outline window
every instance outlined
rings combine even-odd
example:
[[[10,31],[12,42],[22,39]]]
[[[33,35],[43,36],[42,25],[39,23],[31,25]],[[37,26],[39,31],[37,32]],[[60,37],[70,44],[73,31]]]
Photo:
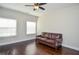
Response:
[[[36,32],[36,22],[27,21],[26,23],[27,27],[26,29],[27,29],[26,33],[29,34],[35,34]]]
[[[0,18],[0,37],[11,36],[17,35],[16,34],[16,20],[12,19],[2,18]]]

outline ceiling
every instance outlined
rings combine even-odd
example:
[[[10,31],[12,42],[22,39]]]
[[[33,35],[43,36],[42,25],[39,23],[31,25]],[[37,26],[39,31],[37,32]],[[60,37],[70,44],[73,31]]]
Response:
[[[26,13],[33,14],[31,15],[39,16],[43,14],[48,11],[53,10],[57,10],[61,8],[69,7],[74,6],[79,6],[79,4],[77,3],[48,3],[45,5],[42,6],[47,10],[44,11],[40,9],[35,11],[33,11],[33,7],[27,7],[23,5],[33,5],[33,3],[0,3],[0,6],[3,7],[15,10],[20,11]]]

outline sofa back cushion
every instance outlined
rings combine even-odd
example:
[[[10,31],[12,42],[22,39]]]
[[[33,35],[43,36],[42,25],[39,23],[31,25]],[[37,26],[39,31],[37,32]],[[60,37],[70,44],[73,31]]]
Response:
[[[42,34],[43,37],[48,38],[49,37],[48,33],[44,32]]]
[[[54,34],[50,35],[52,36],[52,40],[53,39],[59,38],[59,35]]]
[[[43,37],[51,39],[62,38],[62,34],[57,33],[53,33],[43,32],[42,35]]]

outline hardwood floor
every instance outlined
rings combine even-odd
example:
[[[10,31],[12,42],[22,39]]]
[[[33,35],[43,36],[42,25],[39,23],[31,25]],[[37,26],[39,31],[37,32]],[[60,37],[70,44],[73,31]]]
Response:
[[[55,49],[42,44],[37,44],[32,40],[33,41],[28,41],[17,43],[4,46],[1,46],[0,49],[0,55],[79,55],[79,51],[74,50],[69,48],[63,47],[62,47],[57,50],[55,50]]]

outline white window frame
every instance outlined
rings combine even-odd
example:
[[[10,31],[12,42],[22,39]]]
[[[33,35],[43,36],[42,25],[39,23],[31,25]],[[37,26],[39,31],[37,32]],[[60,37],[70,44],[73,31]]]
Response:
[[[2,21],[1,25],[2,24],[2,26],[0,26],[0,28],[3,28],[3,31],[1,33],[0,37],[11,37],[11,36],[16,36],[16,30],[17,30],[17,26],[16,25],[17,24],[17,21],[15,19],[2,18],[1,16],[0,19],[4,20],[4,22]],[[14,20],[14,22],[16,22],[13,26],[13,27],[11,27],[12,26],[12,24],[9,24],[12,23],[11,20]],[[7,22],[10,21],[10,23],[7,23],[8,25],[5,24],[5,22]],[[14,33],[11,32],[11,31],[14,31]],[[4,31],[6,32],[4,33]],[[11,29],[13,29],[11,30]],[[7,20],[8,20],[8,21]],[[6,25],[6,26],[5,25]],[[9,25],[9,26],[8,25]],[[6,30],[6,31],[5,30]],[[10,31],[10,32],[9,31]],[[11,32],[11,33],[10,32]]]
[[[36,29],[37,31],[36,27],[37,29],[37,23],[34,21],[26,21],[26,34],[28,35],[32,34],[36,34]],[[34,27],[34,33],[32,32],[33,33],[29,32],[28,31],[28,24],[27,23],[31,22],[29,23],[33,22],[35,23],[35,27],[34,25],[35,29]],[[33,24],[34,23],[32,23],[32,24]]]

